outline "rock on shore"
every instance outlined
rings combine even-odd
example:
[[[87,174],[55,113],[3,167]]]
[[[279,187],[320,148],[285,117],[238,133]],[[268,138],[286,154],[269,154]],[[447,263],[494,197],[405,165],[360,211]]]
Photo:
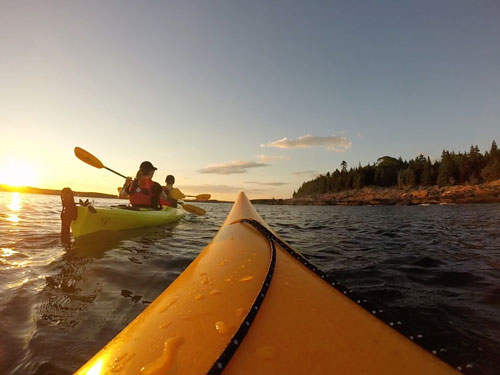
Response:
[[[414,189],[368,187],[358,190],[349,190],[337,193],[328,193],[320,195],[288,199],[266,200],[257,200],[253,203],[276,204],[303,205],[407,205],[430,204],[454,204],[477,203],[500,203],[500,180],[478,185],[462,185],[441,187],[433,186]]]

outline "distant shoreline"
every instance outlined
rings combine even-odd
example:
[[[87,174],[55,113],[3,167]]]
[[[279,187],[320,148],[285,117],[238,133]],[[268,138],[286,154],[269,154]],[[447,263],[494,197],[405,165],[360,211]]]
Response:
[[[388,205],[455,204],[490,203],[500,203],[500,180],[476,185],[458,185],[441,187],[437,186],[424,187],[415,189],[404,189],[395,187],[391,188],[373,187],[369,186],[358,190],[353,189],[335,193],[331,193],[311,195],[305,197],[285,199],[256,199],[251,202],[255,204],[284,205],[342,205],[346,206],[375,205]]]
[[[13,192],[34,194],[49,195],[60,195],[61,190],[57,189],[46,189],[33,187],[23,186],[11,186],[3,184],[0,184],[0,192]],[[121,199],[116,195],[94,192],[81,192],[73,191],[75,197],[101,198],[112,199]],[[191,200],[185,200],[185,202],[212,203],[235,203],[232,201],[224,201],[212,199],[207,201]]]
[[[46,189],[24,186],[12,186],[0,184],[0,191],[7,192],[29,193],[32,194],[55,195],[60,195],[61,190],[57,189]],[[94,192],[78,192],[74,191],[74,195],[80,197],[100,198],[113,199],[119,199],[116,195]]]
[[[500,203],[500,180],[476,185],[458,185],[442,187],[434,186],[416,189],[367,187],[357,190],[349,190],[336,193],[317,194],[299,198],[259,199],[251,199],[252,204],[275,205],[319,205],[323,206],[334,205],[354,206],[367,205],[394,205],[449,204],[494,203]],[[0,184],[0,192],[13,192],[48,195],[60,195],[61,190],[55,189],[46,189],[22,186],[16,187]],[[108,199],[119,199],[116,195],[94,192],[75,192],[75,197],[103,198]],[[231,201],[224,201],[212,199],[207,201],[185,200],[190,203],[235,203]]]

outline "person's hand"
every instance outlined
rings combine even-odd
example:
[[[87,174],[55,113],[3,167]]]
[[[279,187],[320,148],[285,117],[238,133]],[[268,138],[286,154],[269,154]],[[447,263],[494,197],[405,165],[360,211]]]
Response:
[[[127,177],[125,182],[123,186],[126,187],[131,184],[133,180],[132,177]]]

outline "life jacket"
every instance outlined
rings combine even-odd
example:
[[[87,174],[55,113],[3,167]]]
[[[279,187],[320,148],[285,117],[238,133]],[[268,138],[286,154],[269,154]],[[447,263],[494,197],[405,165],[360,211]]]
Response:
[[[145,207],[152,207],[153,200],[152,191],[151,191],[153,184],[153,180],[146,180],[142,186],[139,186],[139,183],[135,178],[132,183],[128,186],[126,191],[129,195],[129,200],[132,206]]]

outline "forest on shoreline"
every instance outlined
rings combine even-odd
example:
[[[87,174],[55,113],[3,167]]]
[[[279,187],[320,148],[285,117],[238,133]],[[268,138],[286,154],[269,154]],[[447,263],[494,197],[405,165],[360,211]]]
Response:
[[[408,188],[427,187],[435,185],[442,186],[449,186],[469,184],[475,185],[500,179],[500,152],[494,139],[490,149],[482,154],[477,146],[471,146],[469,152],[457,152],[442,150],[441,159],[433,162],[422,154],[408,161],[398,158],[387,156],[380,157],[375,163],[348,169],[347,163],[342,161],[340,168],[305,182],[293,194],[293,198],[300,198],[330,193],[336,193],[348,190],[359,190],[367,186]]]

